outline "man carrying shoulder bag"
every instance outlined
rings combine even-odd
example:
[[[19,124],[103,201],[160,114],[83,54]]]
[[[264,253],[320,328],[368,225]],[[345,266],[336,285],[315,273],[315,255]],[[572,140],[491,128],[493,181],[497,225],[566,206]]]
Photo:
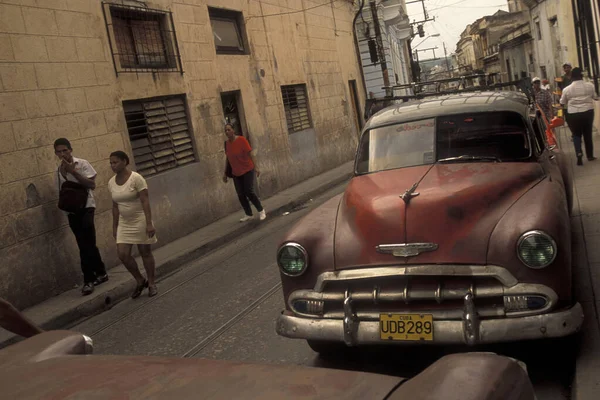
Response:
[[[96,172],[90,163],[86,160],[73,157],[71,144],[66,138],[59,138],[54,143],[54,150],[61,163],[57,170],[56,176],[59,193],[58,207],[67,213],[70,227],[76,239],[80,253],[81,268],[83,273],[84,283],[81,291],[84,296],[92,293],[95,286],[107,281],[108,277],[105,267],[96,244],[96,237],[94,221],[95,201],[92,192],[95,187]]]

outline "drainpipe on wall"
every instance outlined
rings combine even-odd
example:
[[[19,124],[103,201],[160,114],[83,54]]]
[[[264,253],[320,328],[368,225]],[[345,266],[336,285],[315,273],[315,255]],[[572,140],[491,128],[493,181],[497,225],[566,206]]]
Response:
[[[578,64],[578,65],[582,66],[581,38],[580,40],[580,37],[581,33],[580,30],[578,18],[578,4],[577,0],[571,0],[572,6],[574,25],[576,31],[575,34],[577,50]]]
[[[585,20],[587,26],[586,26],[588,42],[588,52],[590,56],[590,62],[587,67],[589,76],[593,79],[593,81],[597,94],[599,89],[598,84],[598,78],[599,70],[598,59],[597,42],[595,28],[593,18],[594,12],[591,6],[590,2],[584,2],[583,6],[584,8],[584,15],[588,16]]]
[[[362,59],[356,31],[356,23],[358,18],[362,12],[364,5],[365,0],[360,0],[360,8],[356,13],[354,17],[352,25],[354,42],[355,46],[355,51],[356,53],[361,74],[361,80],[363,89],[366,97],[367,93],[366,83],[364,75],[364,71],[362,63]]]
[[[384,85],[386,88],[386,97],[391,96],[393,91],[390,87],[389,75],[388,72],[383,41],[379,21],[377,10],[377,6],[374,0],[370,0],[370,6],[373,20],[377,46],[379,51],[380,65],[381,67]]]

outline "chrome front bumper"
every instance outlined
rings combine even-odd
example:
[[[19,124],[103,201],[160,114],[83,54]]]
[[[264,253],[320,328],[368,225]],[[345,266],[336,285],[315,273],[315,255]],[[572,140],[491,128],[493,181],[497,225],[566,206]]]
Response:
[[[555,338],[567,336],[578,331],[582,325],[584,316],[581,305],[577,302],[572,308],[555,312],[530,316],[479,320],[469,307],[465,307],[465,311],[462,320],[434,320],[433,342],[420,342],[388,341],[380,339],[380,325],[378,321],[359,321],[355,318],[333,319],[307,318],[287,315],[283,313],[277,318],[276,329],[278,334],[290,338],[318,340],[323,341],[344,342],[350,346],[357,345],[391,343],[404,345],[433,343],[438,344],[484,344],[548,338]]]

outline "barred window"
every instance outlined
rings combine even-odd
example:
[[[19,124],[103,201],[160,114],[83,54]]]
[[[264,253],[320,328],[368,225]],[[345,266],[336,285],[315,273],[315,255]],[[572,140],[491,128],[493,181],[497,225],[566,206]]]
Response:
[[[133,154],[137,170],[142,176],[151,176],[163,171],[175,168],[192,162],[196,160],[192,142],[192,136],[188,119],[187,110],[184,96],[172,96],[166,98],[129,101],[123,103],[124,110]]]
[[[172,16],[170,12],[139,7],[129,6],[104,4],[104,13],[108,30],[111,49],[116,72],[153,72],[157,71],[174,72],[182,72],[181,63]],[[107,18],[106,6],[109,10],[110,22]]]
[[[247,54],[246,40],[242,12],[221,9],[209,7],[209,15],[217,54]]]
[[[311,128],[312,125],[309,111],[306,85],[303,84],[299,85],[281,86],[283,101],[287,123],[288,133],[292,133],[306,129]]]

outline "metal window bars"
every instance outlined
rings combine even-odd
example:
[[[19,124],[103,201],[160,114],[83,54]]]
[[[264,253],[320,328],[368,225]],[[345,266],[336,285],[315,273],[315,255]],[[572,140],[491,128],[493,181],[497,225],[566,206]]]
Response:
[[[299,85],[281,86],[283,101],[287,123],[288,133],[292,133],[310,128],[312,126],[308,104],[307,94],[305,85]]]
[[[173,20],[172,12],[143,7],[103,2],[103,12],[107,29],[108,38],[116,75],[120,73],[176,72],[184,73]]]
[[[134,159],[137,171],[144,176],[149,176],[196,161],[189,124],[184,96],[169,96],[171,97],[124,102],[123,105]]]

